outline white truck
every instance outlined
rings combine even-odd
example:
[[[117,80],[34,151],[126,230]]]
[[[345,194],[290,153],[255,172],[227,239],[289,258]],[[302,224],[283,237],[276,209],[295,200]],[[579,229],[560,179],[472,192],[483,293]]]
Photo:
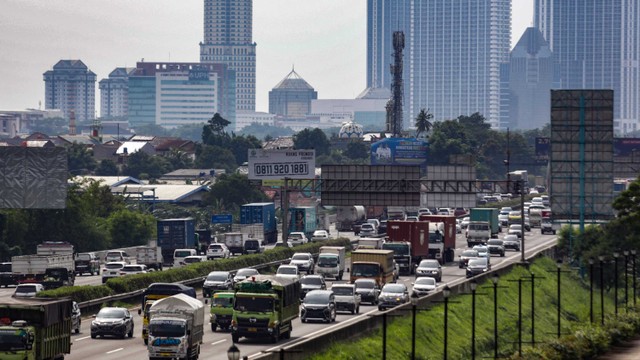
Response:
[[[224,239],[224,243],[229,250],[231,254],[238,254],[240,255],[244,253],[244,245],[245,241],[249,238],[248,234],[240,232],[231,232],[223,234]]]
[[[385,241],[384,238],[367,237],[363,237],[359,239],[358,238],[357,247],[356,249],[382,249]]]
[[[162,253],[160,247],[140,246],[135,249],[136,257],[136,263],[139,264],[146,265],[150,269],[158,271],[162,270],[163,258]]]
[[[51,255],[25,255],[12,257],[12,272],[18,283],[42,283],[48,290],[62,286],[73,286],[75,277],[75,265],[74,254],[70,253],[65,254]]]
[[[321,246],[319,252],[318,259],[315,266],[315,274],[321,275],[326,278],[329,277],[334,278],[341,281],[345,270],[345,247],[337,246]]]
[[[74,246],[67,242],[61,242],[47,241],[37,245],[37,255],[49,255],[70,254],[74,254]]]
[[[178,294],[155,301],[149,310],[148,341],[148,354],[150,359],[176,358],[181,359],[198,359],[203,337],[205,308],[201,301],[184,294]]]

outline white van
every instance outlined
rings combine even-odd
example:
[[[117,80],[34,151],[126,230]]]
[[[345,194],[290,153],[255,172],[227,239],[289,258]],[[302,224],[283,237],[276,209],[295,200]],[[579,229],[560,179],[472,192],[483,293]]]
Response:
[[[195,249],[175,249],[174,252],[174,258],[173,267],[180,267],[185,265],[184,261],[185,257],[198,255]]]

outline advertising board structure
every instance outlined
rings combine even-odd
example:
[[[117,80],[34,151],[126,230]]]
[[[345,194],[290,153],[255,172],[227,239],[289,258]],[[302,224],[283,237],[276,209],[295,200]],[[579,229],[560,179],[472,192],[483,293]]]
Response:
[[[376,142],[371,145],[371,165],[380,165],[425,166],[427,159],[427,150],[428,144],[424,141],[413,138],[386,138]]]
[[[282,179],[286,178],[293,179],[313,179],[315,176],[315,150],[280,150],[248,149],[248,165],[249,175],[249,180]]]

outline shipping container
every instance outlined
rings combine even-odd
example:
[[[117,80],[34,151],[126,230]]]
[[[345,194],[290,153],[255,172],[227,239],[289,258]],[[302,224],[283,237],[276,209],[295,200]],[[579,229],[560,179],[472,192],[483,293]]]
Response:
[[[162,250],[162,256],[165,264],[173,264],[173,254],[175,249],[191,248],[194,249],[197,247],[195,236],[195,220],[192,218],[179,218],[175,219],[165,219],[157,221],[157,244]]]
[[[240,224],[251,224],[262,223],[264,227],[265,232],[269,232],[276,229],[275,210],[275,203],[250,203],[242,206],[240,210]]]
[[[288,232],[304,232],[306,236],[310,239],[315,231],[317,226],[316,211],[315,207],[298,207],[294,208],[289,208],[289,217],[290,219]]]

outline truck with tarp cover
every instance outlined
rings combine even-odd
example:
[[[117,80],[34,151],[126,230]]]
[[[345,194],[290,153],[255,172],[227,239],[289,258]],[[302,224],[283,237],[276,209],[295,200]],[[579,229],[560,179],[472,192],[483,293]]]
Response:
[[[145,345],[148,344],[148,339],[149,309],[156,301],[170,296],[182,293],[194,298],[196,298],[196,293],[194,288],[177,283],[153,283],[146,288],[143,293],[141,307],[138,311],[138,315],[143,315],[142,335]]]
[[[158,300],[149,308],[150,318],[148,329],[148,351],[150,359],[198,359],[203,338],[204,328],[204,315],[205,311],[203,303],[199,300],[181,293]]]
[[[286,278],[278,278],[268,275],[257,275],[248,278],[236,284],[235,289],[236,290],[233,315],[231,326],[233,343],[238,342],[240,337],[255,338],[268,338],[273,344],[281,338],[290,339],[292,330],[292,320],[299,316],[301,287],[299,281]]]
[[[0,360],[54,360],[63,359],[65,354],[69,354],[71,349],[72,313],[72,301],[68,299],[26,299],[6,298],[1,301],[0,306]]]
[[[360,278],[365,278],[374,279],[379,287],[383,286],[394,281],[394,251],[388,250],[367,249],[365,250],[356,250],[351,253],[351,267],[350,282],[353,283]]]

